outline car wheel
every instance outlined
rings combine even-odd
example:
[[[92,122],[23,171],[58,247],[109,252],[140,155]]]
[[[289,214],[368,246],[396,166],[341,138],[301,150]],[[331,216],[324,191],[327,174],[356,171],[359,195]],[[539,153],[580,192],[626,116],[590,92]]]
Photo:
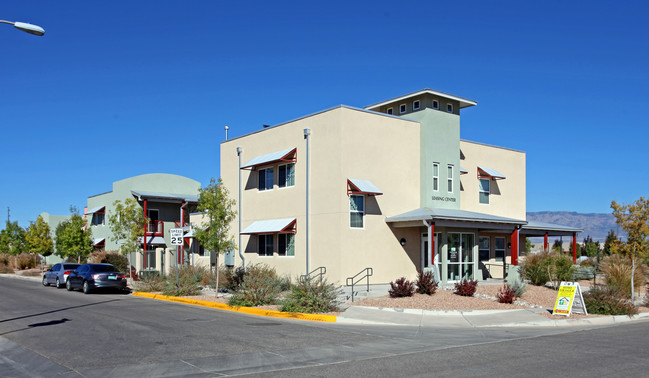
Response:
[[[66,282],[66,287],[67,291],[72,291],[73,289],[70,281],[69,278]]]
[[[84,281],[83,284],[83,292],[84,294],[88,294],[90,293],[90,289],[89,285],[87,281]]]
[[[61,288],[62,286],[60,283],[60,281],[58,277],[56,279],[56,288]]]
[[[49,283],[47,281],[47,277],[45,276],[43,276],[42,282],[43,286],[49,286]]]

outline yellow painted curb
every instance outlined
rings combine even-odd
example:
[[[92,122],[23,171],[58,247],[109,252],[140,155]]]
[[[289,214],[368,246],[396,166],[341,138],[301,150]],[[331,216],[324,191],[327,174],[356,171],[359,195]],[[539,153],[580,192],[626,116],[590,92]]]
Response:
[[[250,307],[236,307],[221,303],[216,302],[169,296],[144,292],[138,292],[134,291],[132,294],[136,296],[181,303],[207,307],[223,310],[262,316],[280,318],[298,319],[302,320],[326,322],[336,322],[338,318],[334,315],[326,315],[299,313],[283,312],[272,310],[267,310]]]

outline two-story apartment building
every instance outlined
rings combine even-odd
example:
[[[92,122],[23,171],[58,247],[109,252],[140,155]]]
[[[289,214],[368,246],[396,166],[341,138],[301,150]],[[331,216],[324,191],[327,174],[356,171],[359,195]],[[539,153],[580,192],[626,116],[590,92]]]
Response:
[[[166,260],[169,265],[169,258],[165,259],[160,256],[170,245],[169,228],[181,228],[189,225],[189,213],[195,210],[198,199],[199,182],[182,176],[167,174],[145,174],[114,182],[112,191],[88,197],[85,215],[93,236],[95,248],[109,250],[119,250],[120,246],[115,241],[108,225],[109,216],[115,211],[115,201],[123,202],[128,198],[134,198],[142,208],[143,215],[150,220],[145,229],[145,237],[140,241],[144,256],[134,255],[132,261],[138,261],[137,270],[149,269],[168,270],[161,266]],[[176,254],[179,263],[183,263],[182,249],[180,253]]]
[[[525,189],[526,173],[525,152],[460,140],[460,111],[478,103],[461,97],[426,89],[360,109],[342,105],[221,143],[221,174],[224,184],[241,204],[240,229],[232,229],[233,237],[240,237],[240,250],[247,263],[263,262],[272,265],[281,273],[297,276],[319,267],[326,267],[329,280],[341,283],[366,268],[372,268],[374,283],[386,283],[403,276],[413,279],[418,269],[433,269],[442,281],[454,281],[465,278],[503,277],[506,264],[517,264],[519,247],[527,235],[577,235],[578,229],[555,225],[532,224],[526,221]]]

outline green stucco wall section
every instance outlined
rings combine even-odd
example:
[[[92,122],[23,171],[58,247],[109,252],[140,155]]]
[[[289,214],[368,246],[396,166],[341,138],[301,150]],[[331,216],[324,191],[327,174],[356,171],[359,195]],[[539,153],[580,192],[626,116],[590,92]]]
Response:
[[[112,191],[88,197],[87,204],[88,210],[102,206],[106,207],[105,225],[90,226],[93,239],[106,238],[106,250],[118,250],[119,246],[111,239],[112,235],[108,222],[110,215],[114,213],[114,202],[118,200],[123,201],[129,197],[134,198],[131,191],[153,192],[174,194],[197,195],[201,186],[199,182],[186,177],[170,174],[145,174],[114,182]],[[147,209],[159,209],[159,219],[164,221],[164,239],[170,246],[168,229],[173,228],[174,222],[180,219],[179,203],[167,203],[151,200]],[[88,219],[89,223],[93,217],[89,215]]]
[[[420,149],[421,153],[420,168],[421,185],[420,198],[421,207],[455,209],[460,209],[460,203],[460,119],[459,115],[433,109],[427,108],[420,111],[409,113],[406,117],[420,122],[421,128]],[[439,163],[439,191],[433,191],[433,166],[434,162]],[[447,172],[449,164],[453,165],[453,191],[449,193],[447,182],[448,176]]]

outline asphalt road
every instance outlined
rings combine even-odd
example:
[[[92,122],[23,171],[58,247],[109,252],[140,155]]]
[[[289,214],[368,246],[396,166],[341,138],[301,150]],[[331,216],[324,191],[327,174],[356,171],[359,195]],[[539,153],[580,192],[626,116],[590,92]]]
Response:
[[[359,327],[259,317],[118,294],[85,294],[42,286],[36,282],[0,277],[0,377],[66,376],[107,377],[112,376],[131,377],[254,375],[295,377],[310,376],[424,376],[452,374],[456,376],[551,376],[647,376],[649,368],[645,350],[649,333],[649,322],[594,329],[538,328],[487,329],[467,328],[444,329],[434,328],[370,326]]]

